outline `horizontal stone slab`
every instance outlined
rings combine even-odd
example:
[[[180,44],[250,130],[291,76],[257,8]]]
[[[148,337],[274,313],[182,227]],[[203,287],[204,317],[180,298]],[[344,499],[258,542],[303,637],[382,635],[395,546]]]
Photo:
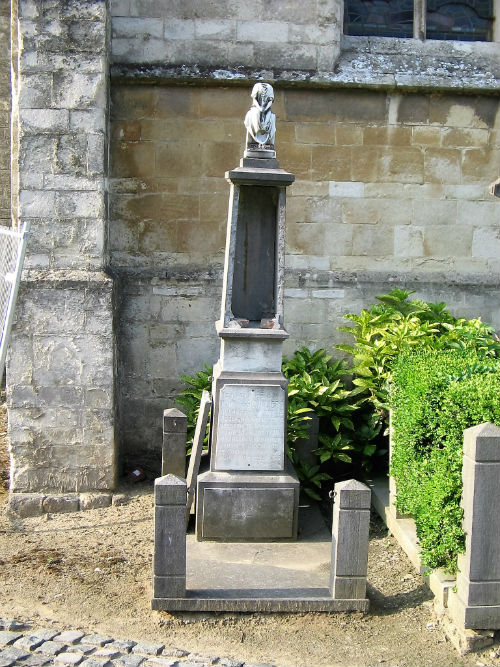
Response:
[[[210,595],[210,591],[188,591],[187,596],[183,598],[168,599],[164,598],[152,598],[152,610],[177,611],[215,611],[240,612],[365,612],[369,610],[369,599],[351,600],[335,600],[328,596],[327,588],[324,595],[296,597],[230,597],[234,595],[239,595],[242,591],[228,591],[231,596],[224,597],[224,591],[216,591],[217,597]]]

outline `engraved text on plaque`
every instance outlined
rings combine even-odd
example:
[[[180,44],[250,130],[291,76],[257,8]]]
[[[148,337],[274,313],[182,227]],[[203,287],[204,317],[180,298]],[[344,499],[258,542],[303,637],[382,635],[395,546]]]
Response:
[[[215,458],[215,470],[267,470],[274,471],[283,470],[284,462],[285,389],[278,385],[261,385],[225,384],[220,391],[218,411]]]

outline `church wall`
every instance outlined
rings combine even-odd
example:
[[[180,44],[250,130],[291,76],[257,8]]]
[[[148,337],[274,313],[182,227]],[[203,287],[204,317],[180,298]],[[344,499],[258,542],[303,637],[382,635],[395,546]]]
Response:
[[[498,203],[487,191],[500,162],[498,98],[442,92],[400,93],[362,89],[296,89],[277,86],[274,108],[277,118],[276,150],[281,166],[295,174],[297,179],[288,191],[285,324],[291,335],[286,347],[288,352],[302,345],[331,348],[349,337],[337,331],[345,313],[358,311],[395,286],[416,290],[418,297],[447,303],[455,316],[480,317],[500,328],[498,303],[500,240],[498,229]],[[245,131],[242,120],[251,101],[250,88],[115,84],[112,91],[110,246],[112,270],[121,276],[123,300],[119,336],[119,385],[123,414],[121,435],[126,451],[159,450],[162,408],[171,406],[180,385],[179,375],[192,373],[217,359],[219,343],[213,323],[219,316],[229,186],[223,172],[237,165],[244,146]]]

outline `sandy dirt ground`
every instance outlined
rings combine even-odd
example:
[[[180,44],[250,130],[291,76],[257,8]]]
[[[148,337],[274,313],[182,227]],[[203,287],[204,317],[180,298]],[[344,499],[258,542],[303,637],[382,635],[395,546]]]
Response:
[[[5,509],[6,493],[0,499],[0,617],[32,620],[39,627],[73,628],[109,634],[115,638],[158,641],[194,652],[278,665],[329,666],[402,665],[420,666],[489,665],[500,664],[495,646],[480,654],[459,655],[445,638],[432,613],[431,596],[396,543],[377,519],[373,522],[369,561],[369,580],[370,614],[336,614],[318,613],[296,614],[172,614],[150,610],[151,587],[150,583],[153,542],[153,499],[151,481],[124,488],[130,499],[129,504],[84,512],[25,519],[9,517]]]
[[[128,496],[128,504],[83,512],[22,519],[6,512],[8,459],[5,441],[5,407],[0,405],[0,617],[33,622],[35,626],[94,631],[122,639],[157,641],[193,652],[254,662],[307,667],[324,666],[411,666],[500,665],[499,643],[481,653],[460,656],[446,639],[433,613],[432,597],[393,538],[377,517],[372,522],[369,556],[368,593],[371,600],[371,613],[336,614],[320,613],[291,614],[189,613],[151,612],[151,567],[153,547],[153,483],[146,481],[120,489]]]

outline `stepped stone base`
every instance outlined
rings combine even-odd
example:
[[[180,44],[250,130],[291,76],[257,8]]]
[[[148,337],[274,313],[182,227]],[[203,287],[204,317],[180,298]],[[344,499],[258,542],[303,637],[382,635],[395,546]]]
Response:
[[[287,464],[285,472],[216,472],[210,471],[198,476],[196,532],[198,540],[231,541],[252,541],[295,540],[297,536],[297,523],[299,488],[299,481],[291,466]]]

